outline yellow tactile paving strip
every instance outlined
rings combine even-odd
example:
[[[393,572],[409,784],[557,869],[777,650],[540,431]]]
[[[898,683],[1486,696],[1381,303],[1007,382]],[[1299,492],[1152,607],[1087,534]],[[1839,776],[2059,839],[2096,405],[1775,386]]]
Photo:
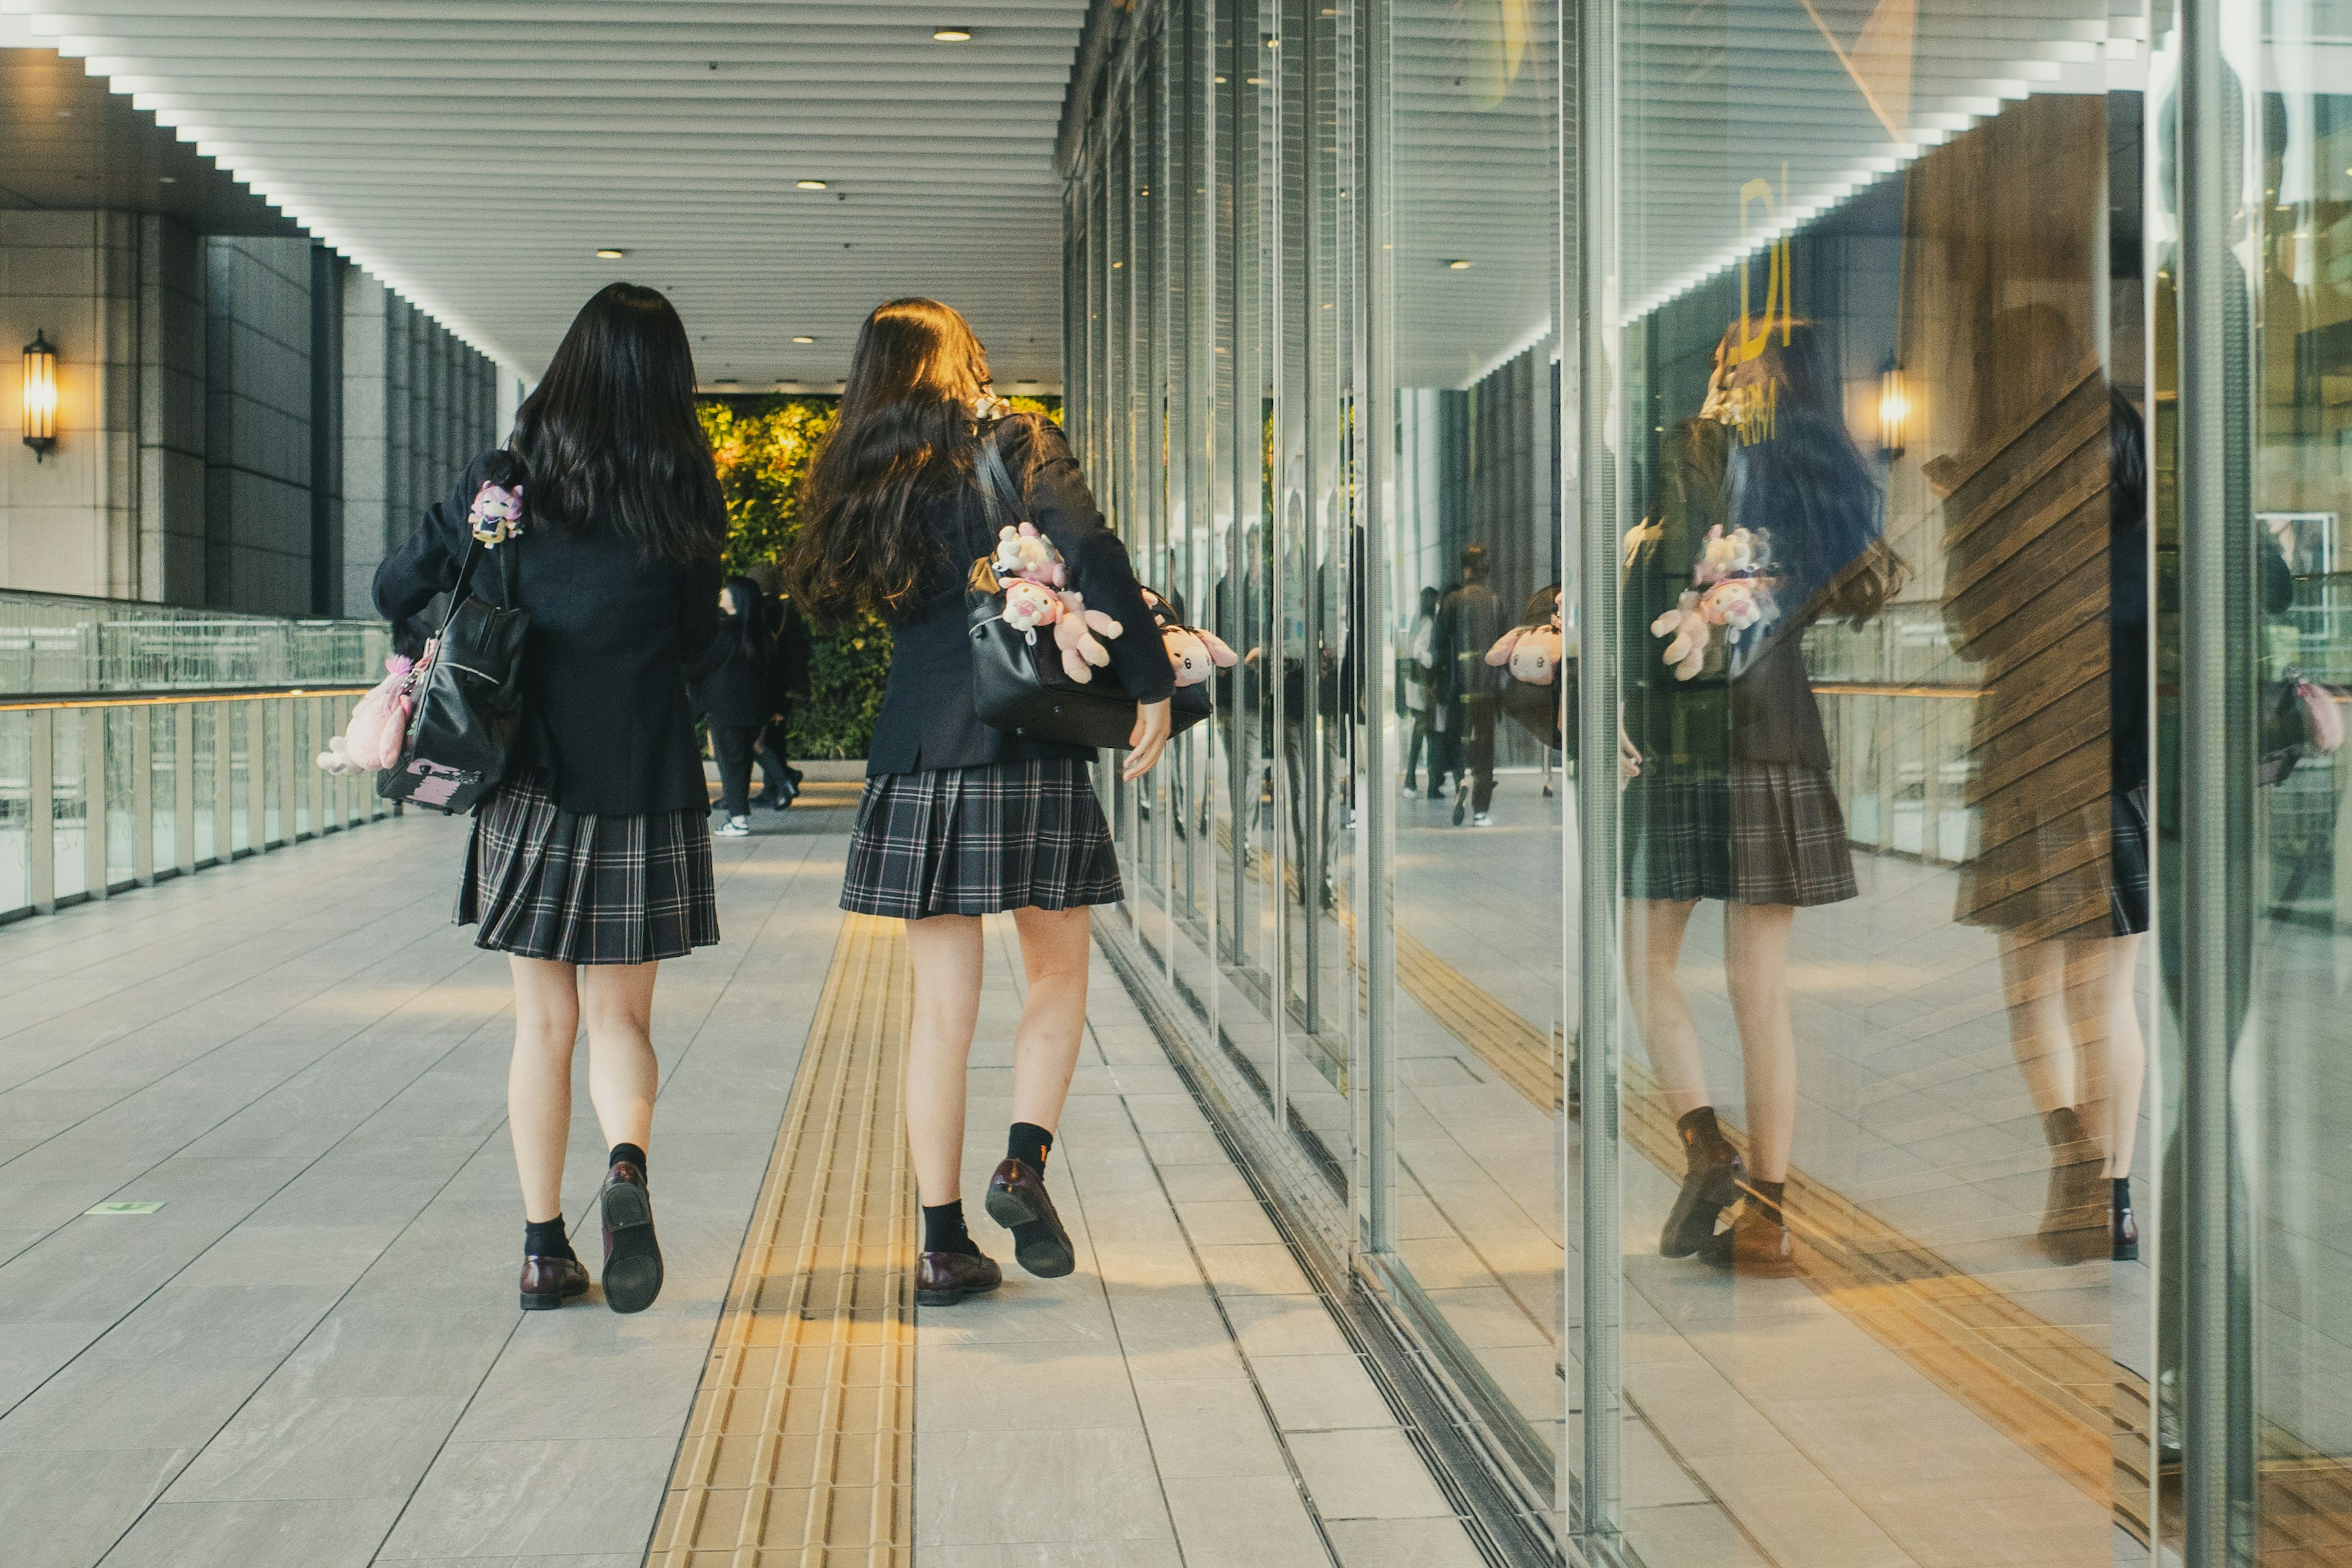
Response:
[[[2069,1329],[2050,1323],[1998,1289],[1967,1274],[1794,1166],[1788,1175],[1789,1215],[1803,1275],[1818,1294],[1933,1382],[2091,1497],[2117,1506],[2117,1521],[2146,1541],[2147,1398],[2146,1384]],[[1551,1040],[1401,930],[1397,941],[1397,974],[1407,993],[1511,1086],[1537,1106],[1554,1110],[1560,1104],[1562,1064]],[[1630,1059],[1622,1063],[1622,1133],[1629,1145],[1670,1176],[1682,1174],[1683,1155],[1673,1121],[1644,1067]],[[1727,1121],[1726,1131],[1745,1150],[1742,1130]]]
[[[650,1568],[905,1568],[911,1557],[915,1222],[913,1174],[900,1111],[912,994],[903,922],[847,915],[646,1561]]]

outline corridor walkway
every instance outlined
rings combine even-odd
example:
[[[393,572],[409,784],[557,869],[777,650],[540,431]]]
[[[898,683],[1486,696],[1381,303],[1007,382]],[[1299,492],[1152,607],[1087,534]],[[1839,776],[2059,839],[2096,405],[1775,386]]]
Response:
[[[655,1310],[623,1319],[592,1298],[559,1313],[515,1310],[517,1202],[502,1106],[510,1020],[504,964],[446,922],[465,824],[415,816],[0,931],[0,1542],[21,1568],[144,1564],[311,1568],[373,1563],[628,1566],[804,1560],[797,1540],[655,1539],[667,1493],[688,1480],[699,1386],[721,1369],[713,1331],[738,1322],[746,1247],[843,926],[835,898],[855,787],[845,781],[718,851],[723,945],[666,970],[655,1025],[665,1072],[652,1167],[670,1279]],[[1091,1034],[1055,1164],[1081,1266],[1061,1282],[1013,1275],[999,1298],[919,1318],[912,1364],[913,1505],[860,1539],[836,1516],[824,1561],[979,1568],[1468,1565],[1479,1561],[1393,1415],[1108,969],[1098,959]],[[992,944],[992,992],[972,1069],[971,1188],[986,1176],[1004,1115],[1018,968],[1008,925]],[[590,1233],[602,1150],[585,1094],[583,1048],[565,1213]]]

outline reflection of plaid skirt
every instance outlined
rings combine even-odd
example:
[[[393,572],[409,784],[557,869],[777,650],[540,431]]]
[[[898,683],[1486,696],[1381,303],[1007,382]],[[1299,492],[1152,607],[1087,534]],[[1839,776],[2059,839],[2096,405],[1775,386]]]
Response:
[[[851,911],[910,920],[947,913],[975,915],[1030,907],[1056,910],[1119,901],[1123,895],[1113,844],[1085,761],[1052,759],[868,777],[852,837],[841,907]]]
[[[524,956],[583,964],[627,964],[678,957],[719,941],[708,814],[698,809],[632,816],[580,815],[562,810],[538,781],[510,780],[486,799],[478,810],[455,919],[458,924],[480,924],[476,945]]]
[[[1800,764],[1737,761],[1728,778],[1677,776],[1649,769],[1627,784],[1624,797],[1624,890],[1627,897],[1675,901],[1712,899],[1752,904],[1810,906],[1852,900],[1858,892],[1843,816],[1824,772]]]

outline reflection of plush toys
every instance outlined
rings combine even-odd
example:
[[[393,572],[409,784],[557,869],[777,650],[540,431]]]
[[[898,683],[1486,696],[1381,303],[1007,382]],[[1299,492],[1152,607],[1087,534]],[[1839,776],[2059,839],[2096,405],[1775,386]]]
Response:
[[[347,774],[379,770],[395,765],[404,748],[406,728],[415,706],[410,689],[411,659],[396,655],[386,658],[387,678],[358,700],[345,732],[330,739],[328,749],[316,756],[316,765],[331,774]]]
[[[1707,590],[1701,602],[1701,613],[1709,623],[1727,626],[1735,633],[1744,631],[1760,623],[1766,617],[1766,595],[1759,579],[1742,577],[1719,582]]]
[[[1507,629],[1485,656],[1486,663],[1498,667],[1507,665],[1513,679],[1529,685],[1549,685],[1554,682],[1564,654],[1564,637],[1557,623],[1547,623],[1531,627],[1517,626]]]
[[[1665,663],[1674,668],[1676,679],[1688,680],[1699,673],[1705,662],[1710,634],[1708,622],[1701,609],[1697,592],[1686,589],[1680,595],[1677,606],[1664,613],[1652,623],[1650,629],[1654,636],[1671,638],[1663,657]]]
[[[1710,528],[1704,542],[1701,559],[1694,567],[1694,583],[1703,586],[1737,575],[1761,572],[1770,551],[1768,533],[1738,527],[1727,535],[1719,523]]]
[[[1024,521],[1017,528],[1010,526],[1000,529],[998,548],[992,563],[999,577],[1023,577],[1059,590],[1066,585],[1066,567],[1052,545],[1032,523]]]
[[[1170,656],[1177,687],[1193,686],[1208,679],[1214,668],[1230,668],[1239,661],[1236,653],[1213,633],[1172,624],[1164,626],[1161,636]]]

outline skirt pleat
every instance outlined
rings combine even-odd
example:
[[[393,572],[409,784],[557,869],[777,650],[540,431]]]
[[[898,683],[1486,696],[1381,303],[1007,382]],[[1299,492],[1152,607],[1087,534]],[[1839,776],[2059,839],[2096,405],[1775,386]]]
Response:
[[[1824,772],[1803,764],[1737,761],[1727,775],[1695,776],[1646,772],[1628,782],[1624,795],[1624,892],[1630,898],[1682,902],[1707,899],[1757,905],[1815,906],[1854,899],[1858,889],[1843,815]]]
[[[853,836],[841,905],[853,912],[912,920],[938,914],[985,914],[1023,908],[1059,910],[1118,901],[1123,896],[1116,855],[1087,763],[1072,759],[1050,759],[872,777],[866,783]]]
[[[522,956],[583,964],[630,964],[678,957],[719,941],[708,817],[701,810],[604,816],[564,812],[534,779],[505,784],[478,807],[455,919],[458,924],[478,924],[477,946]]]

